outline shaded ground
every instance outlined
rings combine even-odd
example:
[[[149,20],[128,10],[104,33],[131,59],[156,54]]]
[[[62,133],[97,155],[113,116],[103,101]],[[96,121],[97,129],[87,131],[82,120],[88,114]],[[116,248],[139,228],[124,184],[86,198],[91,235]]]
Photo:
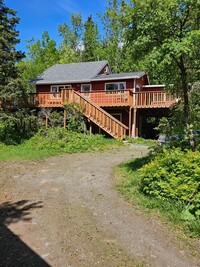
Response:
[[[1,217],[0,224],[0,266],[50,266],[67,267],[98,266],[105,267],[140,266],[177,267],[200,266],[190,255],[190,251],[179,241],[176,235],[168,230],[153,218],[148,217],[137,210],[124,200],[122,196],[114,189],[114,180],[112,176],[113,167],[122,162],[131,158],[145,156],[146,148],[139,148],[129,149],[125,147],[107,152],[97,153],[77,154],[58,156],[46,159],[39,162],[21,161],[6,163],[1,163],[0,184],[1,188],[0,199],[0,213]]]

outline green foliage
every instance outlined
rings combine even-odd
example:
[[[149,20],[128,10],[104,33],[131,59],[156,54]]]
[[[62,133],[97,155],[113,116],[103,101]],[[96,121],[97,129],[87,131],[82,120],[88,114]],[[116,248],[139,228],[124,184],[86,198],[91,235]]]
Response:
[[[101,135],[87,135],[75,132],[66,131],[66,130],[62,128],[57,128],[47,130],[42,130],[35,135],[29,140],[20,145],[16,146],[6,146],[0,143],[0,160],[6,160],[19,158],[24,159],[38,159],[58,154],[65,153],[70,153],[100,151],[113,148],[122,144],[114,139],[109,139],[105,138]]]
[[[117,187],[123,195],[124,194],[127,199],[131,200],[134,205],[138,205],[144,208],[146,212],[150,212],[157,216],[158,212],[165,220],[166,221],[172,223],[176,228],[183,229],[187,232],[189,231],[192,236],[200,236],[199,202],[199,192],[200,188],[198,188],[196,181],[199,181],[199,178],[189,177],[185,178],[183,183],[178,177],[179,184],[176,180],[176,176],[169,173],[174,172],[176,159],[172,156],[173,160],[168,164],[166,163],[170,170],[170,163],[172,164],[170,172],[166,175],[166,179],[160,180],[157,177],[167,172],[162,171],[158,165],[156,165],[151,169],[146,166],[152,166],[154,161],[151,155],[147,157],[132,160],[126,163],[120,164],[117,168],[117,176],[121,177],[120,182]],[[168,193],[164,191],[165,196],[160,197],[158,191],[159,186],[153,185],[152,193],[154,189],[157,193],[148,194],[143,192],[143,176],[144,170],[147,177],[149,169],[154,178],[153,182],[161,183],[166,181],[166,190],[169,190],[169,194],[174,195],[176,194],[176,198],[168,197]],[[199,168],[197,165],[199,161],[198,155],[196,155],[193,163],[189,164],[191,166],[185,175],[183,170],[180,171],[180,160],[177,164],[178,168],[177,172],[184,176],[188,176],[192,173],[199,173]],[[145,185],[151,187],[152,180],[149,183],[145,179]],[[192,186],[190,180],[195,180],[196,188],[192,183]],[[177,154],[182,153],[182,158],[186,156],[177,149]],[[171,178],[172,182],[169,182],[170,186],[167,185],[167,180]],[[181,200],[181,196],[183,199],[187,198],[187,201]],[[190,156],[194,152],[189,152]],[[159,158],[161,159],[163,154],[161,154]],[[192,189],[188,188],[191,184]],[[182,161],[186,163],[186,159]],[[162,166],[164,169],[164,162]],[[186,158],[189,158],[188,154]],[[189,161],[192,161],[191,157]],[[178,193],[180,193],[180,199]],[[181,157],[175,156],[179,158]]]
[[[21,60],[24,56],[22,52],[20,51],[16,51],[15,47],[19,42],[18,36],[19,34],[17,30],[16,32],[16,26],[19,22],[19,18],[17,17],[16,16],[16,12],[13,10],[5,6],[3,0],[0,0],[0,27],[1,31],[0,46],[0,88],[1,98],[2,94],[1,91],[4,85],[8,85],[10,78],[15,78],[17,77],[17,73],[15,64]]]
[[[25,140],[31,137],[37,130],[36,115],[35,117],[34,111],[32,111],[25,109],[21,109],[13,112],[11,111],[0,111],[0,142],[10,145],[14,145],[22,143]]]
[[[59,34],[63,39],[59,50],[60,54],[60,59],[59,63],[65,64],[70,63],[78,62],[82,61],[82,49],[81,47],[82,43],[82,39],[83,27],[82,18],[81,14],[72,13],[70,20],[71,24],[71,26],[70,26],[65,23],[61,24],[58,28]]]
[[[84,30],[83,40],[83,44],[84,48],[83,53],[83,61],[87,62],[92,61],[99,60],[98,50],[100,45],[99,38],[98,28],[96,23],[93,21],[92,16],[93,15],[90,15],[87,20],[84,24],[85,32]]]
[[[70,131],[79,132],[77,133],[82,133],[86,131],[85,123],[82,108],[79,104],[74,102],[69,104],[64,107],[66,111],[67,115],[67,129]]]
[[[150,74],[150,78],[157,82],[161,82],[169,85],[174,84],[173,88],[169,86],[168,90],[172,91],[179,95],[183,104],[183,119],[185,126],[191,124],[190,120],[189,91],[190,87],[188,85],[199,79],[200,55],[198,45],[200,38],[199,16],[200,2],[195,0],[180,0],[164,1],[160,0],[150,1],[133,0],[128,3],[124,4],[124,19],[126,27],[125,34],[125,45],[132,48],[132,57],[133,61],[137,62],[139,66],[143,66],[142,69]]]
[[[18,35],[19,34],[16,30],[16,26],[19,22],[19,18],[16,17],[16,12],[10,8],[6,7],[2,0],[0,0],[0,27],[1,31],[0,44],[0,99],[1,107],[4,108],[11,104],[14,100],[17,101],[23,94],[23,89],[20,83],[17,79],[18,74],[17,73],[16,63],[20,61],[24,56],[24,55],[21,51],[17,51],[15,47],[19,42]]]
[[[104,56],[108,61],[111,67],[111,68],[114,72],[118,72],[123,70],[127,70],[129,63],[128,65],[127,59],[127,55],[123,55],[125,54],[123,48],[123,24],[121,20],[122,15],[121,10],[121,0],[108,0],[108,5],[103,15],[100,15],[101,20],[104,26],[105,33],[102,39],[103,39],[102,46],[103,46],[102,53]]]
[[[181,201],[185,204],[187,212],[183,213],[184,218],[187,219],[189,213],[198,219],[200,219],[200,156],[200,152],[193,152],[191,151],[183,152],[179,149],[167,150],[164,149],[162,154],[155,157],[151,162],[144,166],[141,170],[141,183],[140,188],[143,193],[147,195],[155,197],[155,198],[164,200],[167,199],[171,199],[177,201]]]
[[[40,40],[36,40],[36,41],[33,39],[28,41],[27,50],[27,54],[25,60],[21,61],[18,65],[18,70],[21,78],[26,84],[27,89],[31,90],[33,88],[29,87],[28,88],[28,83],[33,79],[40,74],[46,69],[59,62],[60,57],[59,52],[56,47],[56,43],[53,39],[49,39],[51,38],[46,30],[42,35],[42,39]]]
[[[190,108],[191,112],[190,113],[191,118],[190,119],[191,123],[193,124],[194,130],[200,129],[200,81],[196,81],[198,82],[193,83],[189,96]]]

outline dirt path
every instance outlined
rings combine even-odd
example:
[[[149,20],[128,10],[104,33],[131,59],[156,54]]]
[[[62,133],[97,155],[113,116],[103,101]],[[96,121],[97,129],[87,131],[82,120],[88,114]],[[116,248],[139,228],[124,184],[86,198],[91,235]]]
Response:
[[[189,255],[187,248],[183,248],[177,237],[154,219],[142,214],[128,203],[124,199],[114,188],[114,180],[112,176],[113,167],[122,162],[131,158],[145,156],[146,148],[129,149],[124,147],[119,149],[100,153],[76,154],[59,156],[46,159],[39,162],[24,162],[1,163],[0,183],[1,189],[0,198],[1,204],[0,209],[1,221],[0,228],[1,232],[0,239],[0,266],[32,266],[79,267],[85,266],[116,267],[126,266],[183,267],[200,266]]]

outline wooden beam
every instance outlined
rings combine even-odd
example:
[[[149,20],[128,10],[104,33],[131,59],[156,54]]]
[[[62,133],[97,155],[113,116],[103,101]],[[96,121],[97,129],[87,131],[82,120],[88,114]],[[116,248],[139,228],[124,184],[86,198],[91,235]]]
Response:
[[[131,125],[132,115],[131,117],[132,112],[132,108],[130,106],[129,111],[129,136],[131,139]]]
[[[92,121],[90,119],[89,123],[90,121],[90,135],[92,135]]]
[[[133,121],[133,137],[137,137],[136,131],[136,127],[137,115],[137,108],[134,108]]]
[[[46,129],[48,129],[48,115],[46,113],[46,117],[45,124]]]
[[[64,110],[64,129],[66,129],[66,125],[67,113],[65,109]]]

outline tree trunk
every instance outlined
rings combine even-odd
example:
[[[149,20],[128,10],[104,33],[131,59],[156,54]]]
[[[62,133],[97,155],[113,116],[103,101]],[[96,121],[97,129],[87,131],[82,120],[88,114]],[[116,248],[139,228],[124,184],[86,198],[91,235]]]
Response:
[[[184,65],[183,58],[181,55],[180,62],[181,80],[182,84],[183,96],[183,105],[184,123],[184,128],[186,129],[188,138],[189,145],[191,150],[194,151],[195,151],[195,142],[193,132],[190,126],[190,122],[189,115],[190,111],[189,100],[188,90],[187,77],[187,73]]]

